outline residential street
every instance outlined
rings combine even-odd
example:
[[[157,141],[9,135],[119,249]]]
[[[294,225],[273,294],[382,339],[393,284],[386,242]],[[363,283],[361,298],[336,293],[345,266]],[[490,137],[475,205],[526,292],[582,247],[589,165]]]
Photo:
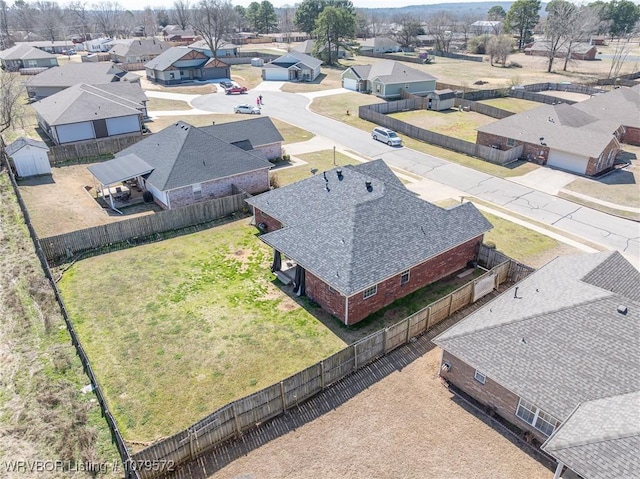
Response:
[[[336,144],[371,158],[382,158],[389,164],[461,191],[537,221],[557,228],[608,248],[620,250],[635,265],[640,265],[640,223],[606,214],[508,180],[496,177],[423,153],[403,147],[394,148],[372,140],[369,133],[312,112],[308,110],[309,99],[304,95],[271,91],[264,95],[263,113],[301,127],[315,134],[336,140]],[[213,94],[194,98],[191,103],[196,109],[214,112],[230,112],[235,104],[243,102],[252,103],[255,95],[250,94],[234,97]]]

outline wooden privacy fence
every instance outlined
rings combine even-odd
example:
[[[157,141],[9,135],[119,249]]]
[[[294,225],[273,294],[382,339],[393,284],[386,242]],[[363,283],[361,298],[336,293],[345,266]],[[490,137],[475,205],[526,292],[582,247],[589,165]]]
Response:
[[[363,106],[359,107],[359,117],[399,132],[412,138],[434,144],[450,150],[455,151],[479,158],[485,161],[496,164],[503,165],[510,163],[518,159],[522,154],[523,146],[519,145],[508,150],[501,150],[455,138],[418,127],[386,115],[388,113],[416,109],[416,105],[421,105],[421,100],[405,99],[391,102]]]
[[[426,58],[420,58],[416,56],[406,56],[403,52],[389,53],[378,53],[366,51],[360,51],[357,55],[367,57],[387,59],[398,61],[420,64],[426,64]]]
[[[47,261],[51,264],[58,264],[67,260],[80,253],[110,245],[150,237],[156,234],[185,228],[212,221],[243,210],[247,207],[244,201],[247,195],[243,193],[198,203],[172,210],[163,211],[156,214],[133,218],[112,223],[45,238],[40,240]]]
[[[116,153],[142,140],[147,135],[137,134],[132,135],[125,135],[114,137],[95,139],[64,145],[58,145],[50,147],[48,154],[51,165],[55,165],[59,163],[76,160],[84,158],[94,158],[104,155]]]
[[[489,271],[443,298],[433,303],[394,325],[381,330],[366,337],[319,362],[279,382],[250,395],[224,406],[187,429],[148,447],[132,456],[134,463],[165,463],[169,461],[177,465],[194,459],[202,453],[228,440],[237,438],[246,432],[300,404],[335,383],[409,341],[414,337],[424,333],[456,312],[470,304],[511,278],[515,270],[523,274],[533,270],[518,263],[501,254],[482,245],[480,249],[485,266],[492,266]],[[149,470],[139,472],[141,479],[153,479],[160,474]],[[491,287],[479,295],[477,285],[489,282]]]
[[[433,50],[428,52],[431,55],[449,58],[455,59],[459,59],[468,61],[483,62],[483,56],[475,56],[453,53],[445,52],[441,51]]]
[[[457,98],[455,100],[455,107],[461,107],[466,108],[472,111],[498,119],[502,119],[514,115],[514,113],[506,110],[489,105],[465,99]]]
[[[87,355],[79,339],[68,313],[66,307],[46,259],[39,240],[31,221],[30,216],[19,189],[13,172],[6,155],[4,142],[0,136],[0,167],[5,163],[11,183],[30,235],[35,247],[35,250],[49,284],[52,288],[66,327],[86,375],[87,375],[100,407],[102,416],[106,421],[111,433],[111,439],[117,449],[124,467],[125,479],[139,479],[137,472],[131,469],[131,455],[118,428],[113,415],[110,411],[105,397],[91,366]]]

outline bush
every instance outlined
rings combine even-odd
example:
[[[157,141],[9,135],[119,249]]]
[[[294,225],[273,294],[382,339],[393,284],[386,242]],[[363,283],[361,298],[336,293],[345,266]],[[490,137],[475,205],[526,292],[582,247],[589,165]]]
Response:
[[[513,62],[513,61],[508,64],[508,67],[513,68],[522,68],[522,65],[516,62]]]
[[[280,182],[278,176],[274,174],[270,176],[270,185],[271,189],[275,189],[280,187]]]

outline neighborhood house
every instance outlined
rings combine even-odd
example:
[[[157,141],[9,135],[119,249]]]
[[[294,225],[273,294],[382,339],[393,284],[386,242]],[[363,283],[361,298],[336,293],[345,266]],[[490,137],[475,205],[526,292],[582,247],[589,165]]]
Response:
[[[343,87],[350,90],[366,93],[373,93],[380,98],[389,99],[400,99],[402,89],[416,95],[424,96],[435,91],[436,83],[436,78],[424,72],[409,67],[403,63],[390,60],[386,60],[372,65],[355,65],[342,72],[342,79]]]
[[[18,44],[13,47],[0,52],[0,63],[3,69],[7,71],[17,71],[26,68],[49,68],[54,66],[58,66],[58,61],[56,56],[31,46],[24,44]]]
[[[110,57],[113,62],[126,65],[138,63],[145,63],[160,55],[163,52],[170,48],[168,44],[162,41],[153,39],[135,39],[124,42],[119,42],[113,45],[109,52]]]
[[[445,380],[541,443],[543,449],[558,460],[557,478],[565,466],[585,479],[606,478],[637,478],[640,465],[638,450],[640,443],[640,363],[638,359],[640,348],[640,274],[618,251],[557,258],[435,338],[433,342],[443,349],[440,374]]]
[[[165,209],[171,209],[215,198],[219,198],[242,192],[253,194],[261,193],[269,189],[269,170],[273,165],[267,159],[282,142],[282,137],[268,117],[258,119],[235,122],[225,125],[215,125],[199,128],[180,121],[145,139],[119,152],[115,159],[88,167],[101,186],[101,191],[131,180],[140,188],[151,193],[155,202]]]
[[[225,78],[230,78],[230,66],[220,60],[212,58],[200,51],[187,47],[172,47],[144,65],[147,79],[154,82],[167,85],[176,84],[197,80],[201,81],[206,80]]]
[[[264,64],[262,68],[262,79],[266,81],[272,80],[285,81],[314,81],[320,74],[322,61],[304,53],[292,51],[275,59],[269,63]]]
[[[307,296],[346,325],[355,324],[371,314],[414,291],[464,268],[475,260],[484,235],[492,226],[470,202],[449,209],[441,208],[418,198],[407,190],[381,159],[367,163],[337,168],[245,200],[253,207],[255,224],[264,233],[260,239],[274,249],[273,270],[284,283],[293,282],[296,294]]]

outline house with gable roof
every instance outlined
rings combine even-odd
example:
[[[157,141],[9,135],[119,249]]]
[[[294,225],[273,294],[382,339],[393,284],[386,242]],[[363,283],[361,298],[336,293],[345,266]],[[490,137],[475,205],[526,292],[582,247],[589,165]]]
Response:
[[[114,44],[108,52],[112,61],[115,63],[125,64],[138,63],[142,62],[145,63],[155,58],[171,47],[165,42],[151,38],[147,39],[139,38],[141,39],[131,39],[126,42],[119,42]]]
[[[296,51],[293,51],[281,56],[262,66],[262,79],[266,81],[272,80],[287,81],[314,81],[321,72],[321,68],[322,61],[306,54]]]
[[[555,259],[435,338],[433,342],[443,350],[440,374],[446,381],[537,440],[543,449],[557,460],[556,479],[566,467],[584,479],[640,478],[640,368],[640,273],[618,251],[560,257]]]
[[[371,53],[391,53],[400,52],[402,49],[400,43],[388,37],[377,36],[377,37],[370,38],[365,40],[360,43],[360,51],[364,53],[370,52]]]
[[[350,90],[366,93],[373,93],[379,97],[387,99],[395,99],[400,98],[400,91],[404,90],[413,94],[424,96],[435,91],[436,85],[436,78],[427,73],[410,67],[403,63],[391,60],[385,60],[372,65],[353,65],[342,73],[342,79],[343,87]]]
[[[179,121],[119,152],[113,160],[90,166],[89,170],[103,187],[109,187],[129,179],[136,178],[143,189],[152,193],[155,202],[165,209],[172,209],[207,200],[231,195],[240,191],[255,195],[269,189],[269,169],[273,166],[266,158],[266,152],[259,148],[283,141],[282,137],[269,118],[265,117],[257,120],[247,120],[230,123],[234,128],[217,125],[201,128]]]
[[[447,209],[426,202],[407,190],[381,159],[359,165],[336,168],[300,181],[247,199],[247,203],[252,206],[255,223],[263,233],[259,238],[274,250],[273,270],[285,283],[293,281],[295,294],[307,296],[346,325],[356,324],[371,314],[414,291],[464,268],[475,259],[484,235],[492,226],[470,202]],[[290,268],[282,268],[286,263],[296,264]]]
[[[24,68],[50,68],[54,66],[58,66],[57,56],[34,47],[24,44],[18,44],[13,47],[0,52],[0,64],[5,71],[17,71]]]
[[[585,175],[594,175],[611,168],[620,149],[620,141],[625,129],[613,116],[593,115],[574,105],[558,104],[556,105],[545,105],[513,115],[478,128],[476,143],[500,149],[509,149],[523,144],[522,157],[534,162]]]
[[[75,63],[71,62],[61,66],[51,68],[36,75],[30,78],[26,82],[26,88],[30,99],[37,100],[50,96],[74,85],[81,83],[96,85],[114,82],[124,82],[139,83],[140,77],[134,74],[127,72],[110,62],[86,63]]]
[[[91,85],[80,83],[33,104],[39,125],[53,141],[57,145],[122,135],[142,136],[142,122],[146,115],[146,96],[139,85],[126,82],[118,82],[101,85]]]
[[[211,58],[203,52],[187,47],[172,47],[145,64],[146,76],[148,80],[165,85],[178,84],[185,82],[197,80],[201,81],[222,78],[230,78],[230,66],[218,59]]]

